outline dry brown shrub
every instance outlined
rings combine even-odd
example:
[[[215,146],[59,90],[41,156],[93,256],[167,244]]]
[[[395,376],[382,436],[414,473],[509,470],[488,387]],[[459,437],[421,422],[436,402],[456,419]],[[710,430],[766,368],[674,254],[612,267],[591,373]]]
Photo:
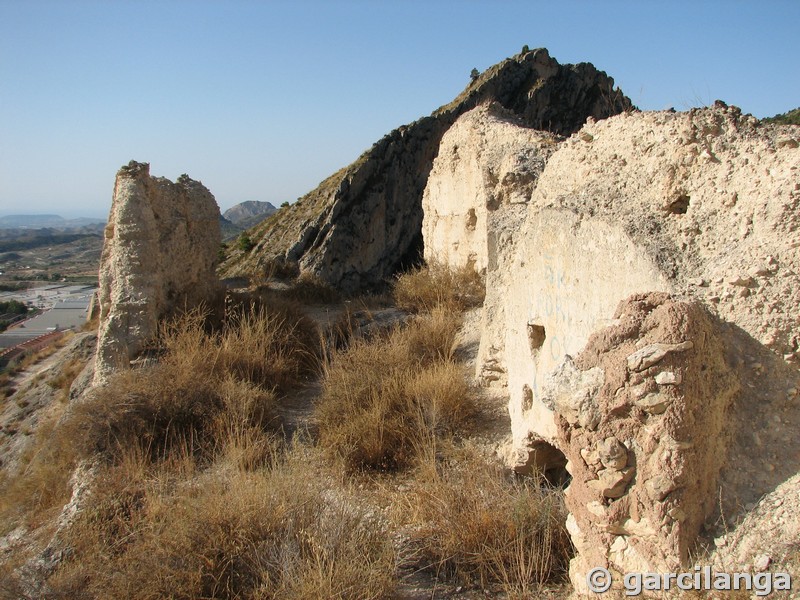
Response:
[[[3,492],[0,496],[0,536],[22,523],[29,527],[36,527],[53,515],[69,499],[71,492],[69,480],[77,460],[71,435],[57,427],[62,405],[60,404],[44,416],[37,427],[33,444],[21,455],[18,468],[13,472],[9,472],[7,468],[0,471],[0,488]]]
[[[174,451],[183,452],[188,448],[192,454],[208,460],[232,444],[241,446],[243,438],[255,442],[277,427],[274,390],[284,390],[317,366],[309,349],[313,334],[294,323],[284,310],[253,312],[236,314],[219,333],[208,332],[202,314],[191,313],[165,326],[160,339],[160,356],[157,363],[115,374],[106,386],[96,389],[88,399],[71,407],[65,422],[56,427],[54,422],[43,428],[37,456],[56,454],[65,460],[42,460],[41,476],[31,477],[31,467],[19,476],[30,479],[21,488],[62,488],[61,481],[66,481],[70,470],[58,477],[59,485],[46,485],[44,474],[78,456],[89,458],[97,454],[116,461],[131,447],[138,447],[153,460],[163,460]],[[53,384],[67,386],[67,379],[60,379]]]
[[[316,420],[319,425],[320,445],[333,455],[342,459],[350,470],[368,469],[395,470],[407,467],[424,454],[437,437],[451,435],[465,429],[475,410],[475,396],[466,381],[461,367],[450,359],[458,321],[451,313],[441,311],[433,315],[422,316],[407,326],[369,340],[355,339],[346,350],[335,353],[326,369],[322,395],[315,409]]]
[[[58,374],[48,381],[48,385],[60,391],[59,400],[65,403],[69,398],[70,387],[75,379],[81,372],[86,365],[85,361],[77,359],[70,359],[67,363],[60,366]]]
[[[188,446],[198,458],[209,455],[213,448],[208,432],[215,417],[222,409],[222,401],[214,381],[208,374],[166,361],[153,366],[117,373],[109,381],[108,385],[94,390],[91,397],[75,406],[70,412],[68,420],[63,426],[75,432],[80,454],[87,458],[98,454],[116,462],[129,447],[138,446],[154,461],[163,459],[179,448]]]
[[[303,312],[289,302],[273,299],[266,301],[257,298],[239,301],[228,309],[228,317],[221,333],[216,337],[208,338],[219,354],[214,360],[215,369],[220,373],[230,373],[279,393],[288,391],[304,380],[318,372],[322,348],[319,329]]]
[[[396,339],[397,343],[407,347],[406,353],[416,362],[426,364],[433,362],[452,359],[455,346],[456,337],[462,322],[461,316],[442,306],[437,306],[429,313],[420,315],[399,332]]]
[[[535,479],[510,479],[500,466],[486,461],[474,449],[450,447],[448,460],[431,460],[418,470],[403,510],[403,518],[411,525],[412,539],[420,564],[441,574],[452,576],[465,583],[480,583],[483,587],[493,582],[501,584],[505,592],[516,598],[533,597],[525,595],[543,584],[564,578],[572,550],[570,539],[564,525],[567,515],[562,492],[542,485]]]
[[[79,516],[70,533],[71,554],[48,583],[65,596],[95,598],[252,598],[297,600],[311,598],[389,598],[394,584],[394,553],[384,523],[361,512],[346,489],[333,494],[328,491],[329,482],[309,470],[309,457],[296,450],[256,472],[209,471],[188,483],[177,485],[160,473],[151,471],[132,477],[130,469],[111,468],[98,479],[91,508]]]
[[[337,291],[322,279],[317,276],[310,273],[302,273],[291,285],[285,293],[285,297],[305,304],[328,304],[340,301],[341,297]]]
[[[452,311],[462,311],[482,304],[485,296],[485,286],[480,275],[471,268],[452,269],[439,263],[433,263],[399,275],[394,285],[394,296],[399,308],[413,312],[428,312],[437,307],[443,307]]]

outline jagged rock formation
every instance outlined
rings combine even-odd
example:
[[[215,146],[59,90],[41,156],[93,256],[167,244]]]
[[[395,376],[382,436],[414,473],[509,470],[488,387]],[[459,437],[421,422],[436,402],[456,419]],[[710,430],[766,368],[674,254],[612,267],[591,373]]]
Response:
[[[173,311],[187,309],[203,304],[210,307],[216,302],[221,289],[215,272],[220,247],[219,210],[212,194],[202,184],[183,174],[175,184],[164,178],[150,177],[148,164],[132,162],[117,173],[113,201],[107,226],[99,276],[99,293],[100,318],[94,384],[103,383],[114,370],[127,367],[130,361],[156,333],[159,320]]]
[[[547,157],[529,130],[518,126],[518,145],[504,141],[518,159],[498,181],[480,174],[493,169],[491,153],[481,149],[482,139],[509,139],[512,124],[469,114],[453,129],[468,136],[458,142],[458,156],[443,145],[429,181],[425,231],[445,224],[451,231],[426,239],[426,256],[463,264],[464,258],[453,252],[452,239],[469,239],[469,248],[486,248],[487,293],[477,375],[486,384],[507,385],[518,469],[557,467],[565,454],[577,478],[571,504],[575,544],[591,559],[576,558],[572,580],[580,590],[585,586],[585,567],[599,560],[633,572],[651,564],[656,572],[683,561],[711,504],[719,505],[729,521],[800,470],[800,444],[793,433],[800,424],[798,353],[800,346],[800,241],[800,153],[796,128],[763,124],[720,102],[712,108],[685,112],[626,113],[601,121],[590,120]],[[647,310],[673,320],[683,339],[653,335],[661,326],[623,332],[636,313],[630,305],[615,314],[620,301],[656,290],[674,295]],[[529,198],[525,209],[488,211],[486,226],[472,230],[469,218],[442,221],[441,213],[457,215],[456,207],[473,208],[474,198]],[[680,494],[646,494],[657,464],[667,471],[673,463],[677,480],[683,468],[706,474],[709,486],[682,481]],[[714,438],[720,447],[705,447],[699,432],[691,448],[661,446],[702,425],[717,431],[723,421],[725,434]],[[634,461],[639,475],[581,456],[578,447],[584,444]],[[593,367],[578,367],[570,357],[587,356],[599,330],[608,342]],[[660,359],[658,374],[631,358],[638,339]],[[631,418],[659,424],[651,441],[629,433]],[[618,513],[632,521],[614,533],[598,521]],[[569,401],[554,402],[552,388],[561,376],[560,393]],[[671,343],[662,358],[653,343]],[[695,372],[704,383],[686,380],[687,372]],[[446,190],[460,191],[460,198],[447,197]],[[590,489],[595,498],[583,497],[580,489]],[[620,504],[619,493],[636,497]],[[644,370],[647,389],[638,387]],[[455,185],[453,171],[465,183]],[[640,526],[646,516],[652,527]],[[530,173],[541,173],[532,184]]]
[[[290,207],[279,211],[253,232],[254,250],[245,254],[236,254],[223,266],[225,275],[246,275],[255,273],[275,262],[293,264],[346,291],[382,284],[401,267],[418,259],[421,255],[422,197],[442,136],[462,113],[492,100],[520,117],[527,126],[560,134],[569,134],[581,127],[587,117],[603,118],[631,108],[631,102],[615,87],[612,79],[589,64],[560,65],[542,48],[508,59],[489,69],[470,84],[458,98],[427,117],[389,133],[354,163],[330,177],[316,189]]]

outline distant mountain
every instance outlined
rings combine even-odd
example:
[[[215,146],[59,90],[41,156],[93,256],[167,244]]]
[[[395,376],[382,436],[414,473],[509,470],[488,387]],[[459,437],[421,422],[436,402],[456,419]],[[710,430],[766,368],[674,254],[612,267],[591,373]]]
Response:
[[[105,219],[97,218],[85,218],[65,219],[59,215],[51,214],[41,214],[37,215],[12,215],[0,216],[0,228],[5,229],[42,229],[46,228],[59,230],[76,229],[92,225],[101,224],[105,224]]]
[[[253,201],[245,201],[234,206],[225,211],[222,216],[235,225],[243,229],[246,229],[258,224],[269,216],[277,211],[277,208],[269,202]]]
[[[238,237],[239,234],[245,230],[245,228],[239,226],[222,216],[220,216],[220,230],[223,241],[228,241]]]

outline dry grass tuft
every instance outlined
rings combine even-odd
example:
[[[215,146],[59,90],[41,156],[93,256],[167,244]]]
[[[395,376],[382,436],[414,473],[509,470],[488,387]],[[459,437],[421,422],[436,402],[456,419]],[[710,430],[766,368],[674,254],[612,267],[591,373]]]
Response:
[[[564,525],[567,513],[560,490],[552,490],[531,479],[511,480],[498,465],[489,463],[470,448],[450,449],[449,461],[429,461],[418,472],[410,494],[406,497],[405,518],[412,527],[412,542],[417,551],[417,561],[438,573],[455,577],[465,583],[499,583],[511,597],[523,598],[538,586],[565,575],[572,550],[570,539]]]
[[[279,428],[276,407],[276,395],[288,390],[316,368],[316,357],[311,348],[312,334],[280,311],[269,312],[252,308],[234,313],[219,333],[207,333],[202,316],[195,312],[165,326],[161,338],[162,354],[156,364],[115,374],[107,386],[97,389],[89,399],[73,408],[68,426],[81,433],[80,455],[87,457],[100,454],[116,462],[130,447],[138,447],[153,461],[165,460],[175,453],[187,453],[203,464],[222,453],[235,463],[253,468],[266,458],[272,432]]]
[[[301,451],[294,451],[256,472],[206,472],[188,485],[178,485],[162,472],[116,467],[106,470],[97,483],[91,508],[80,515],[70,534],[71,555],[48,584],[64,596],[96,598],[240,598],[302,600],[309,598],[388,598],[393,587],[394,553],[383,523],[359,512],[345,490],[336,497],[327,492],[327,482],[309,470],[309,458]]]
[[[52,387],[60,391],[59,400],[65,402],[69,400],[70,387],[77,376],[79,375],[86,365],[86,362],[78,359],[73,359],[60,366],[57,374],[46,383]]]
[[[337,291],[319,277],[309,273],[303,273],[296,279],[285,293],[285,297],[306,304],[330,304],[340,301],[341,297]]]
[[[475,396],[466,381],[460,366],[451,360],[452,349],[459,322],[458,316],[439,309],[430,315],[419,317],[406,327],[369,340],[355,339],[347,349],[335,353],[326,371],[321,399],[316,407],[316,419],[319,424],[320,444],[335,456],[342,459],[350,470],[370,469],[391,470],[406,468],[427,452],[430,445],[438,438],[458,433],[466,427],[475,411]]]
[[[394,296],[399,308],[413,312],[429,312],[438,306],[453,311],[460,311],[482,305],[485,294],[485,286],[481,276],[470,267],[454,270],[444,265],[434,263],[402,274],[397,279],[394,286]]]
[[[298,310],[285,302],[270,302],[248,299],[233,302],[228,306],[227,317],[220,332],[208,332],[203,314],[191,313],[169,323],[163,328],[160,344],[166,355],[159,362],[166,362],[188,370],[206,371],[216,379],[223,379],[229,374],[278,393],[286,392],[318,370],[320,352],[319,333],[315,325]]]
[[[0,496],[0,534],[4,534],[23,522],[26,527],[36,527],[55,514],[69,499],[71,492],[69,480],[75,464],[76,458],[70,437],[65,435],[56,425],[61,412],[55,411],[46,416],[38,426],[34,443],[21,457],[18,469],[13,473],[6,470],[0,471],[0,488],[3,492]]]

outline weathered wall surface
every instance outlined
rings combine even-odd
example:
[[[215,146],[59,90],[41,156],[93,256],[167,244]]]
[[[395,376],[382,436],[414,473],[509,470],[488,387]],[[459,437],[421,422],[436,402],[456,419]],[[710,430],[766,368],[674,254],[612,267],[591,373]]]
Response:
[[[607,323],[617,303],[632,293],[653,290],[678,291],[701,300],[715,312],[782,356],[794,361],[800,340],[795,310],[800,298],[797,228],[800,223],[798,170],[798,148],[786,131],[764,127],[734,108],[721,107],[699,111],[627,114],[591,123],[563,143],[548,161],[531,200],[525,221],[508,238],[501,251],[507,264],[487,288],[486,315],[503,314],[503,339],[488,337],[482,341],[482,368],[488,363],[506,368],[515,424],[515,438],[521,442],[529,429],[552,437],[552,421],[537,401],[538,381],[568,354],[574,355],[583,347],[592,331]]]
[[[556,368],[567,355],[575,355],[583,348],[591,333],[611,322],[618,301],[634,293],[670,289],[670,284],[659,270],[654,260],[643,252],[626,232],[614,223],[601,220],[583,220],[575,213],[544,209],[531,215],[517,243],[516,251],[503,285],[504,338],[494,345],[504,348],[504,363],[507,374],[513,439],[523,442],[531,431],[545,438],[555,438],[553,412],[540,401],[541,378]],[[493,318],[488,308],[486,318]]]
[[[402,267],[421,257],[422,197],[442,137],[460,115],[484,103],[495,101],[518,116],[526,126],[567,135],[579,129],[588,117],[603,118],[631,108],[630,102],[614,85],[613,79],[589,64],[561,65],[549,56],[545,49],[537,49],[508,59],[489,69],[469,85],[459,97],[427,117],[393,131],[378,142],[353,164],[328,178],[315,190],[289,207],[281,210],[253,231],[254,251],[242,254],[235,253],[223,266],[225,275],[251,275],[264,270],[272,262],[294,265],[304,272],[312,272],[334,286],[350,291],[383,284]]]
[[[586,573],[598,566],[610,569],[619,584],[627,572],[678,572],[685,563],[703,523],[716,507],[718,475],[726,457],[728,442],[725,421],[739,384],[725,358],[724,343],[714,318],[698,303],[677,302],[664,293],[637,294],[622,302],[613,315],[616,323],[593,333],[585,349],[573,360],[567,359],[543,384],[543,399],[556,413],[558,443],[568,457],[572,480],[566,494],[570,517],[567,525],[579,555],[571,563],[572,580],[578,592],[586,592]]]
[[[527,204],[549,155],[556,149],[559,138],[552,134],[524,127],[520,119],[497,104],[489,104],[465,113],[444,135],[422,199],[424,254],[426,261],[434,260],[455,268],[470,266],[479,272],[485,273],[489,260],[489,222],[495,211],[508,209],[511,204]]]
[[[149,176],[149,164],[132,162],[117,173],[113,200],[106,231],[99,276],[99,293],[100,319],[94,383],[103,383],[114,370],[127,367],[130,361],[156,333],[159,320],[173,311],[205,304],[211,307],[216,301],[221,289],[215,271],[221,239],[219,227],[219,210],[212,194],[200,183],[183,175],[175,182]]]
[[[481,228],[468,237],[468,248],[486,248],[487,293],[476,376],[488,385],[507,385],[517,468],[555,468],[565,454],[575,478],[569,487],[570,527],[579,554],[572,568],[573,583],[584,592],[586,570],[592,565],[627,571],[669,571],[684,563],[701,525],[713,532],[714,510],[722,510],[729,524],[800,470],[798,351],[800,347],[800,149],[798,128],[765,125],[720,102],[711,108],[686,112],[626,113],[601,121],[590,120],[548,157],[527,203],[488,215],[484,243]],[[474,187],[498,196],[528,195],[530,187],[515,188],[514,178],[489,184],[479,176],[481,164],[458,146],[460,159],[430,180],[426,217],[438,218],[464,200],[457,196]],[[655,344],[675,344],[655,362],[640,369],[630,358]],[[513,137],[513,124],[485,121],[485,128],[501,130],[504,141]],[[519,127],[518,142],[513,154],[521,155],[531,133]],[[442,256],[452,257],[452,241],[440,244]]]

